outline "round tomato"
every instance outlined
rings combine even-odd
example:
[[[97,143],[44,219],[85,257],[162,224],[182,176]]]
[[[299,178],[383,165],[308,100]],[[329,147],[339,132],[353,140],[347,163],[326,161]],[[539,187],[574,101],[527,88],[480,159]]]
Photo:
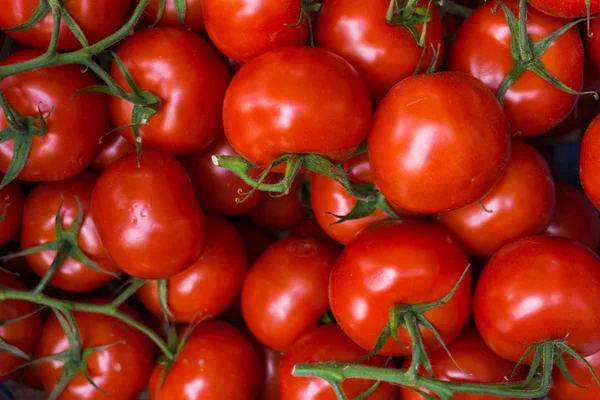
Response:
[[[587,129],[581,145],[580,162],[580,176],[582,185],[585,192],[596,208],[600,210],[600,116],[597,116],[592,122]]]
[[[101,171],[105,169],[115,161],[124,156],[135,151],[135,146],[130,143],[122,136],[117,131],[102,139],[101,150],[91,165],[94,170]]]
[[[262,379],[259,393],[257,398],[261,400],[280,400],[280,391],[279,387],[280,373],[280,367],[282,356],[283,356],[281,352],[261,345],[259,353],[262,363],[263,369]]]
[[[202,0],[185,0],[186,9],[183,27],[178,16],[175,4],[175,0],[166,0],[164,3],[164,11],[157,25],[160,26],[176,28],[182,28],[196,32],[202,32],[205,30],[202,6]],[[158,13],[161,0],[150,0],[144,11],[145,15],[149,22],[153,24],[156,20]],[[135,1],[139,4],[139,0]]]
[[[136,154],[132,153],[118,160],[101,174],[92,193],[91,208],[98,231],[109,256],[120,269],[132,276],[147,279],[158,279],[167,278],[186,269],[200,257],[204,248],[205,230],[205,218],[195,199],[191,182],[182,165],[170,155],[150,150],[146,150],[142,152],[139,168]]]
[[[109,129],[109,122],[106,98],[103,94],[88,92],[72,97],[78,91],[89,86],[98,84],[91,73],[82,73],[81,67],[74,65],[64,65],[55,67],[37,69],[5,78],[0,83],[0,88],[11,106],[19,115],[39,118],[39,108],[46,118],[47,130],[44,136],[34,136],[28,158],[17,178],[28,181],[50,181],[67,179],[74,176],[89,166],[96,156],[100,148],[99,140]],[[14,139],[0,143],[0,170],[6,172],[14,154]],[[43,53],[38,50],[23,50],[8,57],[0,65],[8,65],[22,62],[35,58]],[[9,126],[4,114],[0,109],[0,131]]]
[[[478,330],[489,347],[501,357],[517,362],[532,345],[555,339],[564,339],[567,344],[585,357],[600,351],[600,258],[581,243],[563,238],[535,236],[517,240],[499,250],[484,267],[475,291],[474,314]],[[531,362],[533,354],[526,361]]]
[[[369,350],[373,349],[380,334],[388,323],[390,310],[394,305],[415,305],[436,301],[447,295],[457,283],[469,263],[467,256],[457,243],[442,228],[430,223],[414,220],[385,222],[362,231],[348,244],[337,261],[331,274],[329,292],[332,311],[340,326],[349,337],[363,348]],[[471,313],[471,274],[469,270],[452,298],[445,304],[425,312],[424,315],[438,331],[445,342],[449,343],[460,334]],[[411,353],[410,347],[402,347],[391,337],[379,353],[386,355],[406,355]],[[420,328],[425,347],[432,350],[442,346],[428,329]],[[411,346],[408,332],[401,327],[397,333],[404,346]]]
[[[235,226],[243,239],[248,257],[248,261],[251,266],[258,258],[275,240],[275,236],[269,231],[257,225],[244,220],[235,221]]]
[[[242,288],[241,299],[243,317],[249,329],[260,342],[275,349],[282,350],[286,349],[308,330],[317,325],[320,319],[330,308],[327,293],[329,275],[339,252],[337,247],[328,242],[319,241],[311,238],[300,238],[292,237],[277,241],[268,248],[251,267],[247,274]]]
[[[0,190],[0,215],[2,215],[0,223],[0,247],[4,246],[18,233],[21,228],[21,223],[25,198],[25,197],[18,182],[12,182],[4,188]],[[2,175],[0,173],[0,180],[2,179]]]
[[[411,211],[429,214],[460,208],[477,201],[489,192],[502,175],[510,155],[510,130],[501,106],[489,89],[478,80],[462,73],[449,72],[427,75],[420,75],[408,78],[396,85],[381,102],[376,111],[373,126],[368,137],[368,150],[374,182],[388,200],[400,207]]]
[[[600,396],[600,388],[594,379],[587,366],[582,362],[577,360],[572,357],[565,357],[565,364],[576,382],[580,385],[584,386],[583,388],[577,387],[570,382],[556,369],[554,372],[552,388],[549,394],[553,400],[597,400]],[[596,375],[600,375],[600,352],[599,352],[585,358],[587,362],[591,365]]]
[[[293,46],[273,50],[258,57],[245,64],[233,78],[226,94],[223,109],[223,121],[226,135],[232,145],[241,156],[262,168],[268,167],[270,163],[282,155],[292,153],[317,153],[337,163],[349,158],[367,134],[371,120],[371,105],[367,88],[358,74],[346,60],[325,50],[307,47]]]
[[[222,131],[221,118],[221,111],[223,100],[230,78],[226,63],[208,41],[194,33],[172,28],[155,28],[137,32],[121,44],[117,53],[142,91],[149,91],[160,98],[161,102],[159,112],[149,118],[148,122],[140,126],[139,130],[143,146],[176,154],[191,154],[204,148]],[[111,120],[118,127],[132,124],[132,112],[134,105],[116,96],[112,96],[109,101]],[[113,62],[111,75],[116,82],[127,90],[131,90],[116,62]],[[129,128],[120,131],[131,143],[135,144],[133,130]]]
[[[528,0],[528,3],[537,9],[542,12],[556,17],[567,18],[573,18],[582,17],[591,14],[597,14],[600,10],[600,1],[598,0]],[[588,12],[586,4],[589,1],[590,7],[590,11]]]
[[[496,93],[502,81],[511,71],[514,61],[511,51],[511,35],[505,15],[500,8],[494,13],[495,2],[487,2],[476,9],[466,20],[457,33],[450,50],[448,65],[449,70],[466,72],[482,81]],[[566,119],[574,107],[578,97],[565,92],[554,86],[532,71],[526,71],[513,83],[505,94],[504,107],[513,132],[520,132],[521,137],[529,137],[546,133]],[[549,72],[571,89],[578,91],[582,88],[584,65],[584,52],[578,28],[574,27],[557,38],[539,60]],[[571,21],[548,16],[530,7],[527,10],[527,31],[534,43],[538,42]],[[516,0],[509,0],[503,3],[517,16],[519,5]]]

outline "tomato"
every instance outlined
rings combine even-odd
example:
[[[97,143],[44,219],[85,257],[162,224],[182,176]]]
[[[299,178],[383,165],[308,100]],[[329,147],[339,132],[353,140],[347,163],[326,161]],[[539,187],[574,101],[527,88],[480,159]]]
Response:
[[[388,322],[390,309],[396,304],[413,305],[436,301],[447,295],[457,283],[469,263],[464,251],[443,229],[433,224],[415,220],[385,222],[365,229],[348,244],[337,261],[331,274],[329,292],[332,311],[340,326],[349,337],[363,348],[369,350],[373,349],[380,334]],[[438,331],[446,343],[450,343],[463,329],[471,313],[471,274],[469,270],[451,300],[445,304],[428,311],[423,314]],[[386,355],[405,355],[411,353],[411,348],[399,346],[391,337],[379,353]],[[433,350],[441,346],[430,331],[422,328],[421,332],[426,348]],[[402,327],[397,333],[404,346],[410,346],[409,333]]]
[[[282,353],[276,350],[261,345],[259,355],[261,359],[263,370],[262,380],[258,396],[257,398],[261,400],[280,400],[279,380],[280,378],[280,366],[282,357]]]
[[[131,0],[70,0],[65,8],[79,27],[90,44],[100,41],[118,30],[127,20],[130,14]],[[25,23],[35,12],[39,4],[39,0],[0,0],[0,7],[3,11],[0,15],[0,29],[8,29]],[[49,46],[54,24],[52,16],[50,12],[37,24],[33,28],[17,32],[5,32],[18,41],[37,48],[45,49]],[[72,50],[81,48],[81,45],[62,18],[57,49],[62,50]]]
[[[441,214],[438,222],[450,232],[470,255],[481,258],[488,258],[504,245],[518,238],[543,233],[549,225],[555,210],[556,196],[554,181],[549,167],[541,154],[528,144],[521,141],[514,141],[509,162],[503,176],[488,195],[482,198],[480,204],[475,203],[461,209]]]
[[[548,340],[561,339],[583,356],[588,356],[600,350],[600,258],[581,243],[563,238],[535,236],[517,240],[499,250],[484,267],[475,292],[474,313],[478,330],[489,347],[498,355],[509,360],[518,361],[530,346]],[[532,354],[526,361],[531,362]]]
[[[600,21],[597,21],[597,18],[595,18],[590,21],[589,27],[591,35],[585,34],[584,36],[586,43],[586,47],[587,53],[586,53],[593,62],[596,68],[600,68],[600,38],[597,37],[600,36]],[[600,8],[600,2],[598,2],[599,6]]]
[[[261,54],[280,47],[305,44],[308,39],[308,27],[305,20],[300,26],[294,27],[298,22],[301,16],[302,1],[296,0],[230,0],[226,1],[216,0],[202,0],[205,20],[206,30],[211,40],[222,53],[236,61],[248,61]]]
[[[554,373],[552,389],[549,394],[553,400],[595,400],[600,398],[600,388],[585,364],[571,357],[565,357],[565,364],[576,382],[585,388],[579,388],[571,383],[556,369]],[[599,352],[585,358],[587,362],[591,365],[596,375],[600,374],[600,352]]]
[[[311,237],[315,239],[332,241],[330,237],[321,227],[315,218],[307,218],[302,221],[294,230],[290,232],[288,236],[301,237]]]
[[[23,169],[17,177],[22,180],[31,181],[50,181],[67,179],[76,175],[90,165],[100,149],[99,139],[109,130],[109,123],[106,99],[104,94],[88,92],[72,97],[78,90],[98,84],[91,73],[82,73],[81,67],[74,65],[63,65],[55,67],[37,69],[5,78],[0,83],[0,87],[10,105],[19,115],[39,118],[38,104],[45,117],[48,128],[44,136],[34,136],[31,150]],[[6,172],[13,157],[14,149],[14,141],[10,140],[0,144],[0,170]],[[10,65],[32,59],[42,54],[39,50],[23,50],[8,57],[0,65]],[[0,131],[8,126],[4,113],[0,109]]]
[[[349,339],[336,324],[329,324],[310,330],[297,341],[285,354],[281,362],[280,387],[281,400],[333,400],[338,399],[329,383],[319,378],[293,377],[292,372],[295,365],[301,363],[342,362],[353,363],[365,355],[366,351]],[[372,387],[375,382],[370,380],[362,379],[348,379],[342,384],[342,388],[347,397],[353,399]],[[365,398],[371,400],[387,400],[395,398],[397,390],[394,386],[388,383],[381,383],[373,393]],[[387,363],[386,358],[381,356],[374,356],[360,363],[383,368]]]
[[[198,260],[204,248],[205,230],[205,218],[194,197],[192,184],[183,167],[177,160],[167,154],[145,149],[142,153],[139,167],[135,153],[123,157],[111,165],[99,178],[93,191],[91,203],[92,214],[102,241],[110,257],[120,269],[132,276],[148,279],[160,279],[169,277],[184,270]]]
[[[241,299],[243,317],[249,329],[260,342],[274,349],[285,350],[309,329],[316,326],[323,314],[329,310],[327,291],[329,275],[340,250],[328,242],[324,242],[309,238],[300,238],[292,237],[277,241],[268,248],[251,267],[247,274],[242,288]]]
[[[236,156],[237,154],[228,142],[225,136],[221,134],[211,145],[199,152],[183,157],[181,160],[193,183],[197,201],[204,210],[217,212],[226,215],[242,215],[255,208],[265,200],[268,195],[266,192],[256,191],[251,196],[246,198],[253,188],[247,184],[233,172],[215,165],[210,157],[214,155]]]
[[[18,182],[12,182],[4,188],[0,190],[0,215],[5,215],[0,222],[0,247],[4,246],[18,233],[21,228],[21,221],[25,199],[25,197]],[[2,177],[0,174],[0,180]]]
[[[206,230],[211,233],[207,236],[205,250],[201,257],[187,269],[180,273],[169,278],[167,282],[167,306],[178,322],[191,322],[196,321],[201,317],[215,317],[227,310],[237,297],[243,283],[248,264],[244,242],[234,226],[223,217],[215,215],[207,215]],[[160,317],[164,315],[160,302],[157,282],[151,282],[144,285],[138,292],[143,304],[155,315]]]
[[[186,0],[186,10],[183,28],[195,32],[205,32],[204,21],[202,6],[202,0]],[[182,28],[177,12],[174,0],[166,0],[162,16],[158,22],[157,26],[160,26],[176,28]],[[159,8],[160,0],[151,0],[145,8],[144,13],[149,22],[153,24],[156,20]],[[139,4],[139,0],[135,1]]]
[[[135,151],[135,146],[130,143],[122,136],[117,131],[102,139],[101,150],[91,165],[94,170],[101,171],[105,169],[115,161],[124,156]]]
[[[553,16],[565,18],[573,18],[582,17],[588,15],[586,4],[586,0],[528,0],[528,3],[540,11]],[[600,1],[596,0],[589,0],[590,6],[590,15],[597,14],[600,10]]]
[[[580,176],[582,185],[585,192],[596,208],[600,209],[600,174],[598,173],[600,170],[600,118],[598,115],[588,127],[585,134],[581,145],[580,162]]]
[[[134,328],[112,317],[95,313],[75,312],[74,317],[80,336],[83,350],[113,344],[115,345],[87,356],[87,364],[90,376],[95,383],[104,393],[93,387],[80,371],[70,382],[58,398],[60,400],[88,400],[97,399],[134,400],[138,398],[149,379],[154,360],[154,347],[149,338]],[[67,337],[56,315],[52,314],[44,325],[41,337],[36,350],[36,359],[68,351],[70,347]],[[59,361],[42,362],[38,366],[46,392],[50,393],[56,385],[63,368],[63,363]],[[125,304],[121,309],[139,322],[142,320]],[[108,300],[93,299],[87,302],[102,303]]]
[[[419,72],[425,72],[434,61],[434,50],[440,45],[440,52],[436,65],[441,66],[444,40],[440,18],[436,6],[429,6],[430,17],[423,47],[419,46],[415,38],[406,27],[389,23],[386,19],[386,13],[390,2],[387,0],[365,1],[343,0],[327,0],[319,13],[315,33],[317,46],[333,52],[343,57],[353,65],[364,79],[369,89],[373,102],[377,103],[396,83],[414,74],[420,64]],[[420,0],[415,7],[427,9],[429,2],[425,0]],[[420,36],[423,24],[418,24],[414,27]]]
[[[40,313],[36,313],[19,321],[0,326],[0,339],[10,345],[17,347],[26,354],[31,354],[35,348],[42,328],[42,319]],[[0,321],[6,321],[15,319],[34,312],[37,307],[35,304],[18,300],[5,300],[0,302]],[[0,351],[0,383],[18,375],[18,371],[8,372],[16,368],[28,360],[11,354],[5,351]],[[0,287],[22,290],[27,290],[27,287],[17,279],[7,273],[0,271]]]
[[[139,131],[143,146],[176,154],[190,154],[205,148],[221,131],[221,109],[224,97],[230,78],[226,63],[208,41],[193,33],[171,28],[155,28],[137,32],[121,44],[117,53],[142,91],[150,91],[161,99],[161,109],[157,114],[150,117],[147,124],[140,126]],[[123,126],[132,124],[133,104],[113,95],[109,100],[110,114],[114,126]],[[127,90],[131,89],[114,61],[112,67],[111,76],[117,83]],[[135,144],[132,128],[119,131],[133,144]]]
[[[420,75],[408,78],[396,85],[381,102],[375,113],[373,125],[368,137],[368,152],[375,184],[389,201],[406,210],[429,214],[460,208],[477,201],[489,192],[501,176],[510,156],[510,133],[508,124],[500,105],[488,88],[476,79],[461,73],[449,72],[427,75]]]
[[[25,250],[34,247],[56,240],[55,219],[62,201],[60,214],[61,223],[64,230],[70,229],[79,210],[77,197],[81,203],[83,214],[82,224],[78,236],[78,242],[82,251],[102,269],[115,273],[119,271],[109,258],[99,237],[95,221],[90,212],[90,203],[97,176],[87,173],[83,173],[75,177],[64,181],[40,183],[28,196],[24,207],[21,237],[21,245]],[[92,269],[83,263],[68,257],[54,275],[50,282],[56,287],[67,291],[84,292],[98,288],[113,279],[113,276]],[[26,260],[35,273],[42,277],[47,273],[57,253],[56,251],[43,251],[43,252],[27,255]]]
[[[457,33],[451,48],[448,61],[448,70],[466,72],[482,81],[496,93],[503,79],[510,73],[514,60],[510,48],[511,36],[506,18],[502,10],[492,11],[495,6],[493,2],[487,2],[476,9],[466,20]],[[526,71],[512,84],[506,93],[504,101],[504,107],[513,132],[520,132],[521,137],[536,136],[547,132],[567,118],[575,105],[578,97],[560,90],[532,71]],[[583,46],[577,28],[574,27],[556,39],[540,59],[547,70],[567,86],[576,91],[582,89],[584,58]],[[527,30],[533,42],[537,42],[554,32],[570,21],[549,16],[529,7],[527,11]],[[519,7],[517,0],[509,0],[504,3],[517,16]]]
[[[245,244],[246,251],[248,256],[248,261],[250,265],[254,263],[263,252],[275,241],[275,237],[272,233],[257,225],[243,220],[235,221],[235,225],[239,233],[240,233]]]
[[[340,57],[325,50],[307,47],[292,46],[273,50],[258,57],[245,64],[233,78],[226,94],[223,109],[223,121],[226,135],[233,147],[243,157],[262,168],[268,167],[270,163],[282,155],[292,153],[317,153],[336,163],[342,162],[352,154],[367,134],[371,120],[371,106],[368,91],[363,81],[350,64]]]
[[[159,364],[155,368],[149,383],[148,392],[152,400],[170,400],[175,399],[198,400],[219,400],[224,399],[251,400],[255,398],[259,388],[261,374],[259,358],[251,342],[236,328],[231,325],[221,321],[212,320],[203,323],[196,327],[180,352],[177,359],[167,374],[157,396],[158,382],[164,366]]]

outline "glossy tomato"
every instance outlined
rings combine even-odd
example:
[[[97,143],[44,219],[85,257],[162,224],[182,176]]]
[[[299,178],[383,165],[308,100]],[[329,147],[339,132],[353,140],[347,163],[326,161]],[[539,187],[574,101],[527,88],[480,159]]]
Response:
[[[189,30],[196,32],[202,32],[205,30],[202,6],[202,0],[185,0],[186,9],[184,23],[182,27],[177,13],[177,9],[175,5],[175,0],[166,0],[164,3],[164,10],[162,16],[156,26],[160,26],[176,28],[183,28]],[[150,0],[144,11],[146,17],[151,24],[155,22],[157,17],[161,0]],[[135,1],[139,4],[139,0]]]
[[[580,162],[580,176],[582,185],[585,192],[596,208],[600,210],[600,121],[600,116],[597,116],[592,122],[587,129],[581,145]]]
[[[388,200],[406,210],[428,214],[460,208],[477,201],[489,192],[502,175],[510,155],[510,133],[508,123],[500,105],[490,90],[478,80],[461,73],[448,72],[428,75],[420,75],[408,78],[396,85],[381,102],[376,111],[372,128],[368,138],[368,150],[374,182]]]
[[[2,247],[8,243],[21,229],[21,222],[25,197],[18,182],[12,182],[4,188],[0,190],[0,212],[3,217],[1,217],[0,226],[0,247]],[[0,179],[3,177],[0,174]]]
[[[581,17],[591,14],[592,15],[600,12],[600,2],[599,0],[528,0],[528,3],[540,11],[556,17],[567,18],[574,18]],[[590,9],[589,14],[585,4],[589,1]]]
[[[101,171],[105,169],[115,161],[124,156],[135,151],[135,147],[122,136],[117,131],[102,139],[101,150],[91,165],[94,170]]]
[[[584,363],[571,357],[565,357],[565,364],[576,382],[584,388],[578,387],[569,382],[556,368],[554,374],[552,387],[549,394],[553,400],[597,400],[600,396],[600,388],[587,367]],[[585,358],[587,362],[591,365],[596,375],[600,375],[600,352],[599,352]]]
[[[276,239],[274,235],[269,231],[253,223],[244,220],[235,221],[235,225],[243,240],[245,245],[249,264],[253,264],[258,258]]]
[[[142,153],[139,168],[137,159],[134,153],[121,158],[102,173],[94,189],[91,202],[92,214],[102,241],[110,257],[120,269],[132,276],[149,279],[160,279],[169,277],[184,270],[198,260],[204,248],[205,228],[205,218],[194,197],[192,184],[183,167],[176,159],[167,154],[145,149]]]
[[[140,31],[126,39],[120,46],[117,53],[142,91],[150,91],[161,99],[161,110],[150,118],[147,124],[140,126],[140,136],[144,146],[176,154],[189,154],[203,149],[222,131],[221,120],[221,110],[226,89],[230,79],[226,63],[209,42],[194,33],[172,28],[157,28]],[[109,102],[112,123],[118,127],[132,124],[133,104],[113,95]],[[115,62],[112,67],[111,75],[116,82],[128,91],[130,88]],[[132,129],[124,129],[120,131],[131,143],[135,143]]]
[[[261,400],[280,400],[279,379],[280,381],[280,365],[283,354],[279,351],[261,345],[259,353],[263,367],[262,370],[262,379],[258,396],[257,398]]]

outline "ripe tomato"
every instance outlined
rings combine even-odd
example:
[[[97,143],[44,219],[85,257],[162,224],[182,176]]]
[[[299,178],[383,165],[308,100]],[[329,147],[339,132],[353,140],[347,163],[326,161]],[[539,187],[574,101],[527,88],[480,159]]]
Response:
[[[365,1],[343,0],[327,0],[320,11],[316,26],[316,46],[326,49],[343,57],[353,65],[362,76],[369,89],[373,102],[377,103],[396,83],[414,74],[420,62],[419,72],[425,72],[434,60],[434,50],[440,45],[440,52],[436,65],[441,66],[444,40],[440,18],[435,5],[429,6],[430,18],[423,47],[419,46],[417,41],[406,27],[389,23],[386,19],[386,13],[390,2],[386,0]],[[415,7],[427,9],[429,2],[425,0],[419,0]],[[419,24],[414,27],[420,36],[423,24]]]
[[[103,94],[88,92],[72,97],[78,91],[89,86],[98,84],[91,73],[82,73],[81,67],[74,65],[61,66],[38,69],[4,78],[0,83],[0,87],[10,105],[19,115],[39,118],[38,104],[45,117],[48,129],[44,136],[34,136],[30,153],[18,179],[29,181],[50,181],[67,179],[74,176],[86,168],[95,158],[100,148],[99,140],[109,129],[109,123],[106,98]],[[14,153],[14,140],[9,140],[0,144],[0,170],[6,173]],[[23,50],[8,57],[0,65],[9,65],[32,59],[42,54],[40,50]],[[0,131],[8,126],[4,113],[0,109]]]
[[[295,365],[301,363],[342,362],[353,363],[365,355],[366,351],[356,344],[345,335],[337,324],[329,324],[312,329],[300,338],[285,354],[281,362],[280,383],[280,390],[281,400],[333,400],[338,399],[329,383],[319,378],[293,377],[292,372]],[[342,388],[347,397],[352,400],[373,386],[374,381],[363,379],[348,379],[343,382]],[[397,388],[388,383],[381,383],[373,393],[365,398],[371,400],[388,400],[396,397]],[[385,356],[374,356],[359,364],[382,367],[387,364]]]
[[[585,34],[586,47],[587,53],[586,53],[593,62],[596,68],[600,68],[600,22],[595,18],[590,21],[589,27],[591,35]],[[600,0],[598,3],[600,9]]]
[[[1,222],[0,220],[0,247],[4,246],[18,233],[21,228],[21,222],[25,197],[18,182],[12,182],[4,188],[0,190],[0,215],[5,214]],[[0,173],[0,181],[3,177]]]
[[[567,18],[573,18],[582,17],[588,15],[586,4],[586,0],[528,0],[528,3],[537,9],[542,12],[556,17]],[[590,15],[597,14],[600,10],[600,1],[596,0],[589,0],[590,6]]]
[[[20,321],[0,326],[0,339],[10,345],[17,347],[26,354],[31,354],[35,348],[41,331],[42,325],[41,313],[36,313]],[[34,312],[37,306],[32,303],[16,300],[5,300],[0,303],[0,321],[6,321],[18,318]],[[8,372],[16,368],[28,360],[11,354],[5,351],[0,350],[0,383],[17,375],[18,371],[8,374]],[[1,271],[0,272],[0,287],[22,290],[27,290],[26,286],[13,276]]]
[[[587,129],[581,145],[580,162],[580,176],[582,185],[585,192],[596,208],[600,210],[600,121],[600,116],[597,116],[592,122]]]
[[[275,237],[272,233],[257,225],[244,220],[235,221],[235,225],[244,242],[248,258],[249,265],[253,264],[264,251],[275,241]]]
[[[474,314],[478,330],[489,347],[501,357],[517,362],[531,345],[545,341],[565,338],[566,344],[585,357],[600,351],[600,258],[581,243],[563,238],[535,236],[517,240],[499,250],[484,267],[475,291]],[[526,361],[531,362],[533,354]]]
[[[126,21],[130,15],[131,0],[70,0],[65,6],[66,10],[81,29],[87,40],[90,44],[100,41],[118,30]],[[3,11],[0,15],[0,29],[8,29],[25,23],[35,12],[39,4],[39,0],[0,0],[0,7]],[[45,49],[49,46],[54,24],[52,16],[50,12],[40,22],[30,29],[17,32],[5,32],[18,41],[37,48]],[[58,45],[58,50],[74,50],[82,47],[63,19],[61,23]]]
[[[117,53],[140,88],[151,92],[161,99],[161,110],[150,118],[147,124],[140,126],[140,136],[144,146],[176,154],[189,154],[205,148],[222,130],[221,119],[221,109],[226,89],[230,79],[226,63],[208,41],[193,33],[171,28],[157,28],[140,31],[126,39],[120,46]],[[116,127],[132,124],[133,104],[115,96],[111,96],[109,101],[111,120]],[[116,82],[127,90],[131,89],[114,61],[111,75]],[[119,131],[134,145],[135,143],[132,128]]]
[[[503,79],[510,73],[514,60],[510,48],[511,36],[506,18],[502,10],[492,11],[495,6],[495,2],[487,2],[476,9],[466,20],[457,33],[449,53],[448,70],[466,72],[482,81],[496,93]],[[569,116],[577,100],[577,96],[562,91],[531,71],[526,71],[510,86],[505,96],[504,107],[513,132],[520,132],[521,137],[529,137],[546,133]],[[578,29],[574,27],[556,39],[540,59],[547,70],[567,86],[576,91],[582,89],[584,58],[583,48]],[[527,11],[527,19],[528,33],[534,42],[538,42],[570,21],[549,16],[529,7]],[[503,3],[517,16],[519,7],[517,0],[509,0]]]
[[[259,392],[257,399],[264,400],[280,400],[280,391],[279,387],[280,375],[280,367],[282,356],[283,356],[281,352],[261,345],[260,348],[259,355],[261,359],[263,369],[262,379]]]
[[[550,169],[541,154],[530,145],[521,141],[514,141],[509,162],[502,178],[486,196],[482,198],[480,204],[475,203],[463,208],[440,215],[439,223],[449,231],[470,255],[481,258],[488,258],[504,245],[518,238],[543,233],[549,225],[555,210],[556,198],[555,186]]]
[[[183,27],[181,26],[174,0],[166,0],[165,2],[164,11],[160,20],[158,21],[157,26],[185,29],[195,32],[205,32],[204,21],[202,6],[202,0],[186,0],[186,12]],[[151,0],[145,8],[144,13],[149,22],[153,24],[156,20],[159,9],[160,0]],[[139,4],[139,0],[135,1]]]
[[[408,78],[396,85],[381,102],[376,111],[373,125],[368,137],[368,150],[374,182],[388,200],[400,207],[411,211],[429,214],[460,208],[477,201],[488,193],[501,176],[510,156],[510,129],[500,105],[489,89],[479,81],[465,74],[448,72],[428,75],[420,75]]]
[[[180,273],[169,278],[167,285],[167,305],[178,322],[191,322],[196,321],[201,317],[215,317],[226,311],[236,298],[241,288],[248,265],[245,246],[241,236],[233,225],[224,218],[216,215],[207,215],[207,221],[206,230],[211,233],[207,237],[205,250],[201,257],[187,269]],[[144,285],[138,292],[143,303],[154,315],[162,317],[164,313],[159,302],[158,282],[151,282]]]
[[[344,249],[331,274],[329,292],[332,311],[340,326],[349,337],[363,348],[369,350],[374,348],[378,337],[388,322],[390,309],[395,305],[414,305],[436,301],[447,295],[457,283],[469,262],[463,250],[443,229],[433,224],[415,220],[385,222],[362,231]],[[423,314],[438,331],[445,342],[450,343],[463,329],[471,313],[471,274],[469,270],[451,300]],[[409,347],[403,348],[391,337],[379,353],[386,355],[404,355],[412,353]],[[420,328],[426,348],[433,350],[441,346],[429,330]],[[409,333],[402,327],[397,333],[404,346],[410,346]]]
[[[183,167],[177,160],[167,154],[145,149],[141,157],[141,167],[138,167],[136,155],[132,153],[113,163],[99,178],[92,194],[91,207],[98,231],[108,254],[120,269],[132,276],[149,279],[160,279],[169,277],[184,270],[198,260],[204,248],[205,228],[205,218],[194,197],[192,184]]]
[[[351,65],[340,57],[325,50],[307,47],[294,46],[273,50],[258,57],[245,64],[233,78],[226,94],[223,109],[223,121],[226,135],[233,147],[243,157],[262,168],[268,167],[270,163],[282,155],[290,153],[317,153],[337,163],[342,162],[352,154],[367,134],[371,120],[371,106],[368,91],[363,81]]]
[[[319,241],[311,238],[301,238],[291,237],[274,242],[251,267],[247,274],[242,288],[241,299],[243,317],[249,329],[260,342],[275,349],[282,350],[287,349],[303,334],[318,323],[323,314],[329,310],[327,291],[329,275],[339,252],[337,247],[328,242]]]
[[[580,385],[584,386],[584,388],[579,388],[571,383],[557,370],[554,372],[552,388],[549,394],[553,400],[597,400],[600,396],[600,388],[585,364],[571,357],[565,357],[565,363],[569,371],[572,375],[575,381]],[[596,375],[600,375],[600,352],[599,352],[585,358],[587,362],[591,365]]]
[[[196,327],[180,352],[177,359],[167,374],[157,396],[158,383],[164,366],[159,364],[154,368],[148,387],[149,396],[153,400],[171,400],[175,399],[198,400],[218,400],[225,399],[248,400],[254,399],[258,391],[261,376],[260,361],[252,343],[236,328],[231,325],[221,321],[212,320],[203,323]]]
[[[83,350],[113,344],[113,346],[88,356],[87,363],[90,376],[95,383],[104,393],[93,387],[80,371],[66,387],[58,399],[63,400],[99,399],[122,400],[136,400],[143,390],[151,374],[154,360],[154,347],[149,338],[134,328],[112,317],[95,313],[75,312],[74,317],[80,336]],[[67,337],[56,315],[52,314],[44,325],[35,355],[37,359],[67,351],[70,347]],[[42,362],[38,366],[45,389],[49,393],[53,390],[63,369],[63,363],[58,361]],[[125,305],[120,309],[141,323],[141,320],[129,306]],[[105,303],[105,299],[91,299],[92,303]]]
[[[101,150],[91,165],[91,168],[97,171],[102,171],[105,169],[115,161],[124,156],[135,151],[135,146],[130,143],[122,136],[117,131],[102,139]]]

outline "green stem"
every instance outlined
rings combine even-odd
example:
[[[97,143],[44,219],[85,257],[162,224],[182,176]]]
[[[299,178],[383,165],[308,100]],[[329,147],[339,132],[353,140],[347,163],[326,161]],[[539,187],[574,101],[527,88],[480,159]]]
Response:
[[[458,16],[463,18],[467,18],[472,12],[472,10],[471,9],[467,7],[457,3],[454,1],[446,0],[444,3],[445,11],[450,14]]]
[[[146,279],[134,278],[125,290],[120,294],[110,303],[111,307],[116,308],[118,307],[130,298],[134,294],[136,293],[138,289],[146,283]]]

